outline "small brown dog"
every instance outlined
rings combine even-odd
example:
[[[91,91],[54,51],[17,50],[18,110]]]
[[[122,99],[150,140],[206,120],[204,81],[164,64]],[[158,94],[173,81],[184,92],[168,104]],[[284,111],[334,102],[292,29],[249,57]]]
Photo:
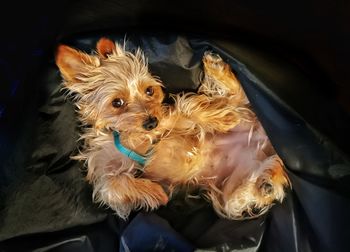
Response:
[[[174,95],[174,105],[167,105],[162,103],[164,97],[161,82],[150,74],[144,56],[139,49],[134,55],[121,46],[106,38],[101,38],[97,44],[97,54],[90,55],[64,45],[59,45],[56,56],[56,62],[64,79],[64,86],[74,98],[82,123],[86,125],[86,130],[82,137],[84,144],[78,159],[86,161],[87,167],[87,179],[93,186],[93,197],[95,201],[108,205],[122,218],[126,219],[132,210],[143,209],[155,209],[161,205],[166,205],[176,189],[182,186],[201,188],[204,197],[211,202],[215,210],[220,216],[231,219],[239,219],[256,217],[266,212],[275,201],[282,201],[285,196],[285,189],[290,184],[281,160],[277,155],[263,129],[252,110],[239,82],[229,67],[219,55],[208,52],[203,57],[204,77],[198,92]]]

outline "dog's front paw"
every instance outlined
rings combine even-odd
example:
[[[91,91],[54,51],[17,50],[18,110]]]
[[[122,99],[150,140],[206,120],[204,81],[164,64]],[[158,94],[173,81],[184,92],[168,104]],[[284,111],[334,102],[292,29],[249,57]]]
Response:
[[[157,209],[159,206],[167,204],[169,200],[168,196],[161,185],[150,180],[141,178],[138,179],[128,175],[122,175],[118,176],[105,176],[95,182],[93,195],[94,201],[104,204],[112,208],[120,218],[126,219],[129,215],[131,211],[139,209],[152,210]]]
[[[222,60],[221,56],[218,54],[214,53],[210,51],[206,51],[204,54],[204,59],[208,62],[221,62]]]
[[[210,51],[206,51],[204,54],[203,59],[203,63],[204,63],[206,68],[218,71],[220,71],[224,69],[226,64],[225,63],[219,54],[214,53]]]

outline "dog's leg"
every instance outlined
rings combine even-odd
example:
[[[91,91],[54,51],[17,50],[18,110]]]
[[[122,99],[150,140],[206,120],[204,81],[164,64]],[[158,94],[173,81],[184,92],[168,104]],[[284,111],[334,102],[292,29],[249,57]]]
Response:
[[[230,100],[238,105],[249,103],[242,88],[240,83],[232,71],[230,66],[225,62],[222,59],[219,55],[209,52],[205,52],[203,59],[204,73],[204,77],[198,92],[213,97],[230,97]]]
[[[242,121],[247,121],[251,122],[255,120],[255,116],[248,107],[249,103],[239,82],[231,70],[230,66],[222,60],[222,59],[219,55],[211,53],[205,53],[203,60],[205,74],[197,95],[191,95],[177,96],[176,103],[179,111],[183,112],[184,115],[202,128],[207,132],[211,132],[215,131],[224,133],[233,128]]]
[[[183,118],[179,121],[185,126],[191,128],[196,128],[196,125],[205,132],[222,132],[224,133],[233,128],[243,120],[253,118],[253,114],[249,110],[238,107],[232,103],[228,97],[217,97],[213,98],[203,94],[199,95],[186,96],[178,96],[176,101],[177,111],[181,111]]]
[[[95,201],[105,204],[113,209],[121,218],[126,219],[132,210],[142,209],[149,210],[155,209],[161,205],[165,205],[168,201],[168,197],[160,185],[147,179],[135,178],[130,174],[120,174],[122,175],[114,176],[108,175],[95,179],[93,196]]]
[[[261,166],[254,172],[250,174],[238,184],[233,181],[237,178],[231,177],[229,178],[221,190],[222,193],[217,193],[218,190],[211,190],[208,194],[210,199],[213,203],[214,209],[223,217],[231,219],[244,219],[257,217],[265,213],[273,204],[274,201],[282,202],[285,196],[285,192],[284,188],[289,185],[289,180],[284,170],[283,165],[280,159],[277,155],[275,155],[262,162]]]

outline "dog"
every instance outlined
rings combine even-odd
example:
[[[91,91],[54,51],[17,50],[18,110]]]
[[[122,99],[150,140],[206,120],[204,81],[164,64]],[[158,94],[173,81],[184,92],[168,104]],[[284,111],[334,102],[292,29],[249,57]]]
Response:
[[[63,79],[64,88],[75,103],[80,120],[85,129],[80,138],[84,141],[79,154],[73,158],[86,162],[86,180],[93,186],[93,200],[109,207],[122,219],[127,219],[132,211],[141,209],[153,210],[165,205],[181,187],[200,188],[201,197],[209,201],[218,215],[224,218],[238,220],[257,217],[267,212],[275,202],[282,202],[290,185],[283,162],[277,154],[252,109],[239,81],[228,64],[217,54],[207,51],[203,57],[203,78],[197,92],[172,94],[173,103],[164,104],[164,86],[159,78],[151,75],[143,52],[139,49],[133,53],[126,50],[124,46],[104,37],[97,42],[95,53],[89,54],[64,44],[58,45],[55,57],[56,63]]]

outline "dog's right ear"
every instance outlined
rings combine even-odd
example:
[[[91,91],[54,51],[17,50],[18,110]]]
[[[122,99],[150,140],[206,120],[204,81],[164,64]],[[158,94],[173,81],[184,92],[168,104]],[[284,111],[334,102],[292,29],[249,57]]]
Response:
[[[70,85],[72,83],[76,82],[80,82],[79,77],[84,77],[84,73],[85,73],[93,68],[97,67],[101,64],[97,56],[90,55],[65,45],[59,45],[56,52],[55,59],[57,65],[62,75],[66,82],[66,85]]]

